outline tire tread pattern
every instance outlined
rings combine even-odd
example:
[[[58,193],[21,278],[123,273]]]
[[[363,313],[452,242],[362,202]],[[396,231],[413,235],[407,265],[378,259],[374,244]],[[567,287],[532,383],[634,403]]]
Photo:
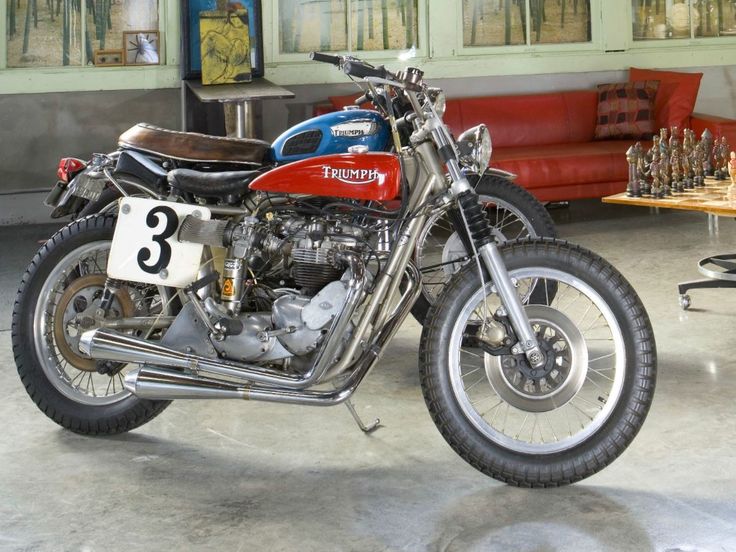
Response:
[[[619,456],[635,437],[642,425],[652,402],[656,379],[656,347],[651,323],[644,307],[634,289],[616,269],[601,257],[584,248],[562,240],[543,238],[510,242],[501,247],[503,257],[534,258],[556,256],[558,263],[588,271],[600,282],[607,282],[606,296],[619,302],[612,307],[619,320],[627,347],[627,372],[621,399],[603,426],[587,440],[570,450],[543,456],[526,455],[506,450],[483,437],[464,417],[454,399],[447,372],[445,351],[449,340],[447,329],[453,325],[452,304],[460,300],[459,295],[464,287],[475,284],[477,290],[477,269],[468,265],[457,273],[431,309],[421,337],[419,359],[421,388],[432,419],[447,442],[461,457],[478,470],[509,485],[524,487],[556,487],[576,482],[601,470]]]
[[[149,421],[160,414],[171,402],[146,400],[131,396],[122,401],[123,405],[117,404],[106,407],[83,405],[75,402],[62,395],[47,379],[38,361],[28,326],[35,302],[34,292],[50,269],[49,265],[69,243],[73,244],[89,235],[104,236],[111,239],[116,217],[112,214],[97,214],[76,220],[56,232],[37,252],[23,276],[14,305],[11,326],[12,347],[18,373],[27,393],[42,412],[59,425],[74,432],[87,435],[112,435],[129,431]]]

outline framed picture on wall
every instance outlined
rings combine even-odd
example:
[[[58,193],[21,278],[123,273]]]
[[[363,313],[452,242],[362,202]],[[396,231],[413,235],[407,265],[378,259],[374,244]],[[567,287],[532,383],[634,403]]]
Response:
[[[122,35],[123,39],[124,61],[126,65],[154,65],[160,63],[159,54],[159,32],[155,30],[142,30],[140,31],[124,31]]]
[[[93,65],[101,67],[120,66],[124,65],[124,51],[121,49],[100,49],[94,51]]]
[[[197,79],[201,77],[201,64],[200,31],[199,24],[201,12],[218,10],[218,0],[182,0],[182,78],[186,80],[191,79]],[[232,0],[227,2],[227,6],[234,10],[243,8],[247,10],[249,24],[250,44],[251,70],[252,77],[256,78],[264,76],[263,47],[263,37],[261,13],[261,0]]]

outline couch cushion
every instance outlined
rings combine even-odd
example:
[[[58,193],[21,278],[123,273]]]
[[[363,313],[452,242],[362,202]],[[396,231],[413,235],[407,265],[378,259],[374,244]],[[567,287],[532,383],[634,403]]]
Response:
[[[689,118],[693,111],[703,73],[689,73],[643,69],[631,67],[629,73],[629,81],[659,80],[660,84],[655,100],[655,128],[668,128],[675,126],[681,129],[686,128],[689,122]]]
[[[606,140],[630,138],[635,139],[645,138],[650,139],[655,132],[654,123],[654,100],[660,81],[637,81],[636,82],[605,84],[598,85],[598,117],[595,132],[595,140],[602,139]]]
[[[494,149],[490,165],[518,174],[517,181],[526,188],[532,190],[540,188],[604,182],[626,181],[628,174],[628,166],[626,161],[625,152],[632,145],[630,140],[612,140],[580,143],[537,146],[523,146]],[[645,148],[649,147],[648,143],[641,143]]]
[[[592,140],[596,122],[597,94],[594,90],[506,96],[494,96],[478,98],[461,98],[448,101],[448,115],[445,119],[452,131],[456,133],[481,123],[486,124],[489,128],[495,147],[526,146],[580,142]],[[459,118],[455,120],[450,116],[451,109],[459,109]]]

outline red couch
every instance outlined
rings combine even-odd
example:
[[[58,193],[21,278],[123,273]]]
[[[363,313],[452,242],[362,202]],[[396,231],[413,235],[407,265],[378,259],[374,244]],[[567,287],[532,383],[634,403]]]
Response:
[[[493,142],[491,165],[518,175],[517,182],[526,188],[541,201],[563,201],[586,198],[597,198],[624,191],[626,187],[628,169],[624,153],[635,140],[594,140],[598,98],[596,89],[538,94],[449,99],[444,120],[455,135],[482,122],[489,127]],[[736,121],[707,115],[691,114],[700,80],[700,74],[661,72],[673,75],[686,75],[688,79],[697,75],[694,92],[691,87],[689,100],[678,105],[679,113],[665,112],[665,107],[654,106],[656,122],[690,126],[699,136],[706,127],[711,129],[715,137],[726,136],[731,146],[736,146]],[[353,96],[330,98],[332,109],[339,108],[351,103]],[[670,88],[666,91],[674,96]]]

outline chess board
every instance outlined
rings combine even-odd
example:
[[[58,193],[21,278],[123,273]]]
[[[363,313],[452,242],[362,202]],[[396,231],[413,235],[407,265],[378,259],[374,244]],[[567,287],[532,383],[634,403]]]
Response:
[[[730,179],[720,181],[713,178],[706,178],[704,187],[697,188],[679,193],[675,193],[665,198],[658,199],[647,196],[639,197],[629,197],[625,192],[601,198],[604,203],[651,207],[656,207],[694,211],[699,211],[720,216],[736,216],[736,200],[729,201],[726,196],[728,187],[731,183]]]

